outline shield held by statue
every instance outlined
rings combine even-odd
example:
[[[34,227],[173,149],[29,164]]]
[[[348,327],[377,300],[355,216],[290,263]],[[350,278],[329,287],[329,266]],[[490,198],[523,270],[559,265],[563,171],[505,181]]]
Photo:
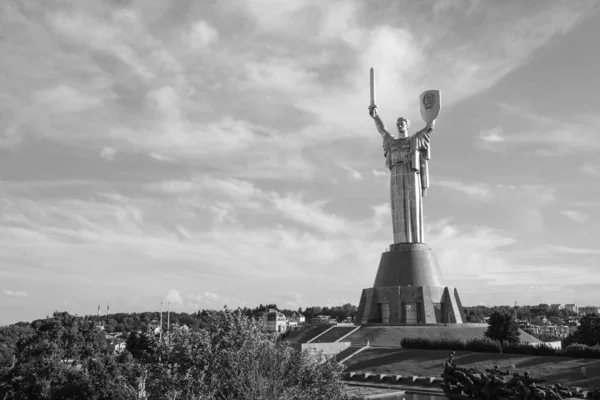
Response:
[[[436,119],[439,114],[441,107],[441,101],[440,94],[439,90],[429,90],[424,92],[420,96],[420,107],[421,115],[423,119],[426,123],[432,123]]]

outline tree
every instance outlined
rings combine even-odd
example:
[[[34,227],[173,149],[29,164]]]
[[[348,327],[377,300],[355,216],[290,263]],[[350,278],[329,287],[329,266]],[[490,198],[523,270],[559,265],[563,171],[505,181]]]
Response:
[[[566,346],[574,343],[585,344],[583,345],[593,346],[600,343],[600,314],[587,314],[580,318],[580,324],[574,333],[565,338],[563,345]]]
[[[211,313],[211,317],[205,329],[195,332],[178,331],[165,335],[162,341],[150,336],[152,353],[147,367],[146,390],[149,399],[188,399],[192,400],[217,399],[284,399],[306,400],[353,399],[362,398],[346,394],[341,377],[344,367],[333,360],[328,360],[292,349],[287,343],[276,340],[276,336],[261,329],[259,322],[245,316],[241,311],[224,310]]]
[[[130,354],[116,355],[108,348],[104,335],[95,327],[95,321],[57,312],[50,318],[33,322],[30,330],[17,343],[18,350],[16,363],[13,368],[4,371],[0,377],[0,399],[84,399],[88,400],[129,399],[136,399],[138,370]]]
[[[484,335],[488,338],[502,342],[505,341],[511,344],[518,344],[520,341],[520,332],[518,326],[511,313],[503,313],[496,311],[491,314],[488,322],[489,326]]]

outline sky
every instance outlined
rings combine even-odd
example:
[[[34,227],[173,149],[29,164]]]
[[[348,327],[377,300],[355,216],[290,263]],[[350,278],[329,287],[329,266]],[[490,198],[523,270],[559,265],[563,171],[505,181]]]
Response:
[[[358,304],[362,289],[372,286],[381,254],[393,242],[389,200],[389,171],[385,167],[381,138],[369,114],[369,67],[375,67],[379,113],[391,129],[399,116],[409,117],[412,132],[425,126],[419,114],[419,93],[439,88],[443,105],[433,133],[428,196],[424,199],[425,241],[435,252],[447,285],[458,289],[464,305],[567,303],[600,306],[600,248],[596,239],[600,236],[600,91],[599,66],[600,8],[597,1],[535,0],[319,1],[241,0],[233,2],[140,0],[66,1],[4,0],[0,7],[0,325],[42,318],[58,309],[80,315],[96,313],[98,305],[113,312],[158,311],[161,300],[176,312],[275,303],[281,308]]]

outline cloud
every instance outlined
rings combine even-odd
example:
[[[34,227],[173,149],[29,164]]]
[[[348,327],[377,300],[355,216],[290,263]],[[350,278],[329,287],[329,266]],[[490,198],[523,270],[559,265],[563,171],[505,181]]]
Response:
[[[201,20],[192,24],[189,33],[188,40],[191,50],[196,50],[211,44],[218,38],[218,32],[206,21]]]
[[[345,231],[345,223],[343,219],[333,213],[329,213],[323,210],[323,206],[327,204],[327,200],[321,200],[310,202],[306,202],[301,194],[290,193],[283,195],[273,191],[263,191],[247,181],[235,179],[217,179],[206,177],[202,177],[196,180],[186,181],[167,181],[158,183],[146,184],[145,186],[148,190],[172,194],[195,193],[202,193],[206,196],[211,196],[216,202],[205,202],[204,207],[210,209],[222,217],[234,210],[229,203],[233,203],[236,208],[250,209],[258,213],[264,213],[275,212],[289,220],[325,233],[337,233]],[[228,199],[224,203],[222,199]]]
[[[579,211],[573,210],[562,210],[561,213],[562,214],[571,220],[580,224],[583,224],[587,222],[589,217],[584,213]]]
[[[105,147],[104,147],[100,153],[100,156],[107,161],[113,161],[117,152],[115,149],[107,146]]]
[[[491,200],[494,196],[494,192],[492,186],[488,184],[484,184],[479,182],[471,182],[469,183],[457,180],[437,180],[436,185],[454,190],[462,193],[468,196],[473,199],[481,201],[486,201]]]
[[[389,172],[380,170],[372,169],[372,173],[375,178],[380,178],[387,177],[389,174]]]
[[[181,295],[179,291],[178,290],[170,289],[165,296],[165,300],[172,303],[183,304],[183,300]]]
[[[360,181],[364,179],[363,175],[355,169],[351,167],[345,165],[341,167],[348,173],[348,179],[351,180],[356,181]]]
[[[586,163],[581,166],[581,171],[586,174],[591,176],[598,177],[600,176],[600,164],[596,164]]]
[[[63,84],[53,88],[47,89],[34,93],[35,100],[43,104],[44,106],[53,108],[58,112],[75,112],[88,110],[96,107],[100,105],[103,99],[85,94],[72,87]]]
[[[6,297],[28,297],[28,295],[27,293],[22,291],[18,291],[8,290],[4,289],[3,291]]]
[[[547,245],[540,250],[545,251],[559,253],[563,254],[582,255],[591,255],[600,254],[600,249],[595,249],[575,247],[563,246],[551,245]]]
[[[578,153],[586,153],[598,151],[600,147],[600,139],[593,133],[600,124],[600,118],[594,115],[578,115],[576,120],[567,120],[563,117],[552,117],[538,112],[522,104],[512,104],[498,103],[498,108],[512,118],[518,117],[520,121],[513,121],[511,133],[506,132],[500,127],[495,127],[478,134],[483,148],[493,151],[505,151],[511,149],[520,149],[544,156],[563,156]],[[593,165],[587,163],[581,168],[588,173],[593,169]],[[515,129],[516,125],[520,129]]]

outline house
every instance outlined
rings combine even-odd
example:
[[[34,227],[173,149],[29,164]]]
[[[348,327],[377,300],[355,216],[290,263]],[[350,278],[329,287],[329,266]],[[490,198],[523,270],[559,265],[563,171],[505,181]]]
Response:
[[[318,315],[310,320],[310,323],[313,324],[321,324],[330,323],[331,317],[326,315]]]
[[[289,319],[289,323],[293,325],[300,325],[305,323],[305,316],[299,313],[295,312],[293,312]]]
[[[148,330],[154,332],[152,333],[157,334],[161,332],[160,323],[158,320],[153,320],[149,323],[148,328]]]
[[[564,309],[565,307],[565,305],[561,304],[551,304],[550,307],[551,309],[560,310]]]
[[[287,318],[284,314],[274,309],[270,309],[266,312],[260,314],[258,318],[266,325],[267,331],[272,332],[286,332],[288,323]]]

